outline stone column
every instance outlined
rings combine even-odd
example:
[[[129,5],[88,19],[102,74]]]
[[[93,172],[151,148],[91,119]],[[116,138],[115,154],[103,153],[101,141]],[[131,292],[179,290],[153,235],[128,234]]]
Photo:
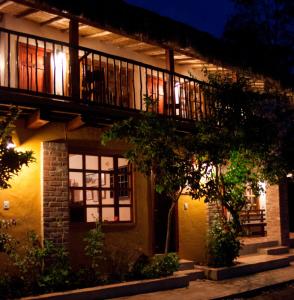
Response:
[[[56,245],[62,245],[66,247],[68,246],[69,223],[69,210],[68,187],[68,153],[66,145],[67,144],[54,142],[43,142],[42,147],[43,145],[43,227],[44,239],[52,241]]]

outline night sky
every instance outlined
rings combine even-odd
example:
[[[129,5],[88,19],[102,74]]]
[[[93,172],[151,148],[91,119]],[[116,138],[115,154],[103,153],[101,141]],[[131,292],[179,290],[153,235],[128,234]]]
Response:
[[[208,32],[215,36],[220,37],[223,31],[224,24],[227,18],[233,12],[233,6],[230,0],[126,0],[127,2],[153,11],[163,15],[190,25],[200,30]]]

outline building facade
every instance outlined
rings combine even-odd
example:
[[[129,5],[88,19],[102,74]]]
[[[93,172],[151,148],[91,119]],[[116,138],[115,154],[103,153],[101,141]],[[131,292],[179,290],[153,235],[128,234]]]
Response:
[[[121,3],[121,13],[113,6],[114,14],[111,18],[110,7],[95,7],[97,15],[89,7],[75,11],[56,1],[20,1],[0,1],[0,100],[1,114],[5,114],[11,105],[17,105],[22,111],[16,126],[13,140],[19,150],[33,150],[37,162],[23,168],[20,175],[11,180],[12,188],[1,191],[0,201],[9,201],[9,209],[0,211],[4,218],[16,218],[18,225],[14,230],[16,235],[21,236],[29,230],[35,230],[41,237],[66,246],[75,258],[82,252],[84,234],[98,220],[103,223],[107,243],[116,245],[124,249],[136,249],[149,255],[162,252],[165,233],[164,222],[168,203],[155,195],[150,179],[135,171],[123,155],[128,146],[115,141],[103,147],[100,142],[101,135],[113,122],[136,115],[145,110],[144,96],[149,95],[159,100],[155,109],[159,115],[175,118],[183,129],[189,127],[189,123],[205,118],[209,110],[201,89],[205,79],[202,70],[235,72],[222,64],[217,52],[218,42],[205,34],[149,12]],[[194,201],[187,195],[183,195],[178,204],[173,231],[173,248],[183,258],[201,261],[205,259],[206,235],[213,209],[200,200]],[[260,199],[251,199],[252,211],[260,217],[248,227],[251,235],[263,235],[262,239],[275,240],[282,244],[288,244],[289,238],[287,191],[283,186],[272,186]],[[266,82],[261,78],[252,80],[255,87],[261,90]],[[146,28],[134,29],[134,23],[139,21],[141,16]],[[124,12],[134,15],[133,23],[129,22]],[[178,33],[171,32],[165,28],[178,28]],[[215,58],[210,54],[215,46]]]

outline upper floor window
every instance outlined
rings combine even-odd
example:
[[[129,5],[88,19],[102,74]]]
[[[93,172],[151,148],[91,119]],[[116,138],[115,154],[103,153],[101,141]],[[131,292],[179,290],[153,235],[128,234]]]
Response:
[[[69,156],[69,177],[70,199],[70,218],[72,222],[94,222],[97,220],[100,222],[132,222],[132,209],[133,205],[132,200],[132,167],[128,160],[124,158],[115,156],[107,156],[70,153]]]

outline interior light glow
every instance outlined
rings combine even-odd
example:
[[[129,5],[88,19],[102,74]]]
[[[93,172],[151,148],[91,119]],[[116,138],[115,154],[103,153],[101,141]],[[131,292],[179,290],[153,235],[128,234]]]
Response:
[[[66,76],[66,54],[58,49],[57,49],[55,53],[55,59],[53,59],[53,66],[55,66],[55,84],[56,94],[59,95],[63,95],[64,93]]]
[[[11,136],[8,136],[7,138],[6,145],[7,150],[8,149],[12,149],[16,147],[16,145],[14,144]]]

